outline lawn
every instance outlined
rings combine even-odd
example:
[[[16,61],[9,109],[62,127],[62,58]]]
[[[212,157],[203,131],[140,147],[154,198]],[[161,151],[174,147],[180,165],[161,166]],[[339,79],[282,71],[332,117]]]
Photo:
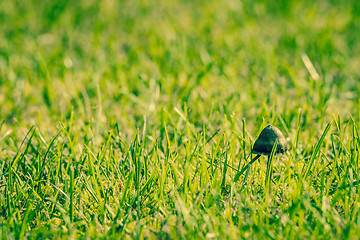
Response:
[[[57,0],[0,0],[0,239],[7,239],[256,239],[360,239],[360,162],[360,0],[326,1],[210,0],[206,1],[172,0],[81,0],[77,1]],[[274,156],[270,165],[263,156],[246,168],[246,164],[256,155],[251,153],[254,142],[268,123],[278,127],[284,135],[290,148],[286,153]]]

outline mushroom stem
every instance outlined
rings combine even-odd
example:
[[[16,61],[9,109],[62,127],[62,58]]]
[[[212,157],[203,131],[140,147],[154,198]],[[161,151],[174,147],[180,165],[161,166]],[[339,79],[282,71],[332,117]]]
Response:
[[[242,168],[238,174],[240,175],[238,176],[242,175],[249,166],[258,159],[261,155],[258,155],[256,156],[248,163]]]
[[[270,156],[272,155],[268,155],[268,163],[267,164],[270,169],[268,170],[270,171],[269,174],[269,180],[271,180],[272,171],[270,170],[272,170],[270,164]],[[268,184],[270,184],[269,182]]]
[[[272,172],[272,162],[269,162],[273,160],[272,158],[271,160],[271,155],[268,155],[268,159],[266,172],[265,183],[265,188],[268,194],[269,192],[270,194],[270,188]]]

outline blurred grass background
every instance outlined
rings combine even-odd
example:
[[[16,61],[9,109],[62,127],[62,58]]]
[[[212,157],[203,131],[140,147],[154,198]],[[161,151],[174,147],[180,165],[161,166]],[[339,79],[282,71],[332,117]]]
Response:
[[[56,140],[49,154],[55,159],[61,155],[80,161],[85,151],[93,151],[97,157],[106,155],[108,148],[120,148],[119,159],[126,158],[126,147],[152,153],[151,146],[159,137],[166,146],[161,149],[165,155],[171,152],[180,159],[184,156],[189,157],[201,134],[208,139],[219,131],[229,137],[233,164],[244,160],[251,146],[236,142],[238,132],[250,142],[268,122],[278,126],[292,142],[296,137],[298,124],[301,128],[300,148],[293,150],[304,158],[313,152],[313,146],[327,123],[336,118],[339,137],[349,149],[352,142],[345,142],[347,130],[341,127],[341,118],[348,124],[351,118],[358,124],[360,113],[360,0],[329,1],[267,1],[233,0],[215,1],[166,1],[54,0],[34,1],[0,0],[0,123],[0,154],[3,186],[8,185],[7,165],[24,150],[20,145],[31,126],[36,125],[36,143],[30,146],[28,160],[46,158],[48,144],[59,130],[66,129],[67,136]],[[170,205],[160,201],[146,211],[147,204],[140,212],[145,215],[150,211],[159,211],[148,215],[146,223],[155,222],[150,232],[169,231],[174,227],[156,215],[176,206],[180,209],[191,200],[182,196]],[[25,210],[21,209],[13,215],[6,210],[6,196],[14,197],[13,206],[24,206],[24,199],[16,192],[11,195],[1,194],[2,213],[9,227],[2,231],[16,232],[20,230],[13,226],[27,221]],[[212,229],[215,235],[203,235],[209,238],[223,234],[231,238],[234,231],[227,232],[228,223],[219,217],[217,210],[211,209],[209,220],[219,229]],[[256,232],[257,213],[244,208],[238,212],[249,215],[250,224],[243,228],[249,232]],[[83,223],[79,219],[77,231],[96,235],[97,222]],[[46,232],[40,227],[48,221],[43,219],[44,213],[39,210],[35,223],[29,223],[29,228],[38,230],[39,237]],[[219,147],[227,137],[215,136],[214,144],[201,150],[201,154]],[[71,175],[70,162],[64,169],[64,179],[82,179],[77,175]],[[139,146],[135,144],[143,130],[148,139]],[[166,236],[190,237],[198,235],[184,235],[180,226],[178,232]],[[49,218],[52,225],[65,226],[66,220],[60,221]],[[303,236],[308,237],[313,221],[303,223],[308,227]],[[123,187],[127,180],[126,169],[122,169],[124,178],[118,183]],[[72,189],[65,184],[57,186],[67,193]],[[55,167],[58,163],[49,161],[45,170],[51,172],[51,163]],[[106,236],[108,223],[104,220],[102,233]],[[60,214],[73,216],[72,210],[66,209]],[[144,230],[138,229],[142,236],[154,236]],[[31,170],[37,177],[41,164]],[[112,142],[109,132],[116,136],[116,143]],[[244,150],[241,160],[233,158]],[[53,195],[56,187],[43,195]],[[139,225],[131,225],[123,228],[134,229]],[[257,197],[256,187],[249,189]],[[139,215],[128,217],[136,222]],[[206,211],[200,206],[195,212]],[[204,187],[200,180],[199,187],[199,192]],[[344,199],[342,209],[348,206]],[[322,227],[315,232],[321,235]],[[246,122],[246,134],[242,120]],[[149,174],[160,168],[154,167]],[[206,162],[196,155],[198,161]],[[338,151],[347,151],[345,146]],[[84,168],[89,167],[84,159]],[[345,220],[352,223],[353,217]],[[21,157],[28,156],[26,150]],[[214,189],[220,189],[220,184],[216,185]],[[224,143],[224,152],[228,146]]]
[[[224,117],[236,113],[238,118],[257,119],[268,118],[263,111],[274,109],[288,121],[301,107],[311,125],[312,120],[330,116],[334,113],[344,116],[348,113],[359,116],[360,36],[360,14],[358,1],[279,1],[275,3],[268,1],[158,1],[79,1],[75,3],[68,1],[31,1],[21,2],[12,0],[0,2],[0,33],[1,119],[28,125],[38,123],[52,129],[58,121],[68,118],[72,111],[77,112],[74,116],[81,125],[99,118],[99,127],[105,131],[116,122],[131,132],[142,124],[143,116],[147,116],[151,125],[158,126],[157,116],[163,107],[174,115],[173,107],[182,108],[185,101],[191,109],[191,114],[199,124],[205,120],[201,116],[207,116],[211,105],[215,114],[211,120],[218,126]],[[302,55],[308,56],[320,77],[314,81],[303,63]]]

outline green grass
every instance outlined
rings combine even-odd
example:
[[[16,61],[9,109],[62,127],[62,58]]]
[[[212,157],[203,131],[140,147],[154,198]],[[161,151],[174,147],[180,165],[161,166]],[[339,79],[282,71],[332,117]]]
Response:
[[[360,234],[359,136],[360,118],[360,5],[359,0],[329,1],[252,1],[248,0],[170,1],[53,0],[39,1],[2,0],[0,6],[0,239],[126,238],[217,239],[357,239]],[[285,155],[273,157],[267,166],[267,157],[261,157],[250,166],[252,145],[260,132],[269,122],[283,131],[291,148]]]

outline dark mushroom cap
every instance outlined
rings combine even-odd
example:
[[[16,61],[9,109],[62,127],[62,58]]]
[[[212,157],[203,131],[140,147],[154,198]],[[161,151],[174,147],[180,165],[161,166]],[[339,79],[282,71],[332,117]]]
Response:
[[[286,152],[288,150],[287,143],[285,138],[279,129],[271,125],[269,125],[263,129],[255,142],[253,146],[252,153],[260,155],[270,155],[276,140],[277,140],[277,148],[275,152],[275,154],[282,153]]]

